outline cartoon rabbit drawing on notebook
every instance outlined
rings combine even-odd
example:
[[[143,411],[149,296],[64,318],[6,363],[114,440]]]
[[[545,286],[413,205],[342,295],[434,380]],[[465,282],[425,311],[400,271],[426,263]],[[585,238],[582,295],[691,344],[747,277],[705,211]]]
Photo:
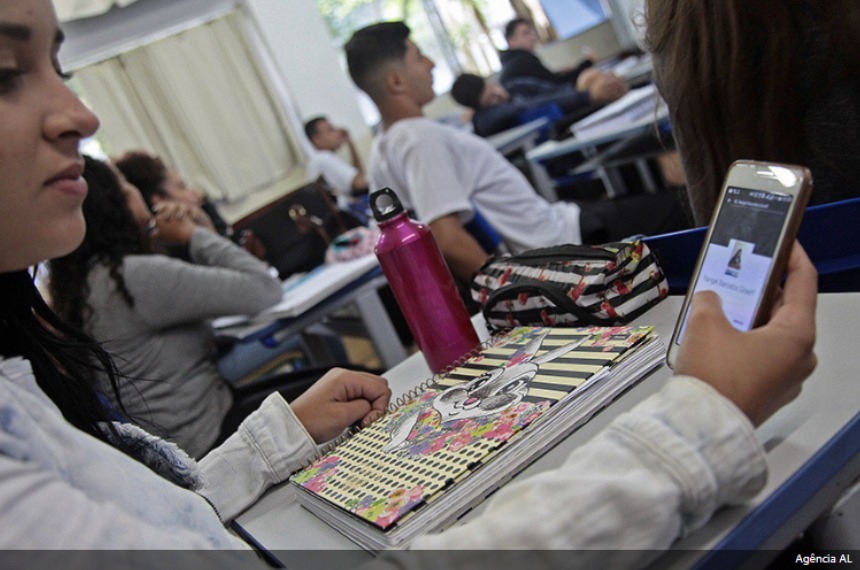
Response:
[[[527,395],[530,385],[542,365],[552,361],[582,345],[588,337],[567,344],[536,356],[548,332],[544,331],[522,346],[501,366],[485,372],[468,382],[447,388],[433,399],[432,406],[442,427],[431,434],[419,435],[414,429],[421,413],[425,411],[426,407],[418,407],[389,426],[390,440],[383,449],[384,452],[404,453],[414,445],[425,439],[443,436],[462,420],[497,416],[503,411],[516,405]]]

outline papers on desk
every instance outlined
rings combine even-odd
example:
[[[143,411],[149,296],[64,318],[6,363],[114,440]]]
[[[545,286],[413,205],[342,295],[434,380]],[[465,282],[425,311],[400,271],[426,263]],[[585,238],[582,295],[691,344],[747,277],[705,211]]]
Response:
[[[349,261],[320,266],[306,274],[293,276],[283,282],[283,299],[277,304],[268,308],[253,316],[229,316],[215,319],[211,325],[216,329],[229,327],[250,322],[263,322],[281,318],[296,317],[378,266],[378,259],[372,254]]]
[[[597,138],[625,127],[656,116],[661,107],[666,107],[654,85],[648,85],[631,91],[621,98],[598,111],[572,125],[571,130],[577,139],[588,139]]]
[[[653,68],[652,58],[650,54],[637,55],[629,56],[610,66],[605,70],[615,75],[625,81],[630,81],[649,76]]]

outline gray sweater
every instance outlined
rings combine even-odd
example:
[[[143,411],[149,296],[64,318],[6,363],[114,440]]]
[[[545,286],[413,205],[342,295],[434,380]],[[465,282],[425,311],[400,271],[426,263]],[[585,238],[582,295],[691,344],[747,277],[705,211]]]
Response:
[[[217,369],[215,348],[208,320],[225,315],[254,313],[277,302],[282,294],[279,281],[268,273],[266,265],[229,241],[199,228],[193,235],[189,245],[191,263],[160,255],[132,255],[125,258],[121,268],[126,287],[134,299],[134,306],[129,306],[119,292],[105,265],[96,265],[89,274],[90,293],[87,301],[94,311],[87,324],[87,331],[112,353],[120,370],[127,378],[120,387],[123,402],[131,417],[149,431],[177,443],[193,457],[199,457],[212,446],[220,432],[222,422],[232,403],[231,393]]]

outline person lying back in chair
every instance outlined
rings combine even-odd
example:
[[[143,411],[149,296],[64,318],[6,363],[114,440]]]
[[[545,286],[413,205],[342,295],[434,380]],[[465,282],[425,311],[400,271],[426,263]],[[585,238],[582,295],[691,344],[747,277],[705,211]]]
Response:
[[[474,110],[472,121],[474,133],[482,137],[488,137],[521,124],[524,113],[555,105],[564,117],[573,114],[587,113],[600,105],[616,100],[627,92],[627,87],[615,76],[599,72],[589,81],[587,90],[581,91],[568,86],[556,86],[544,93],[528,97],[512,94],[496,80],[467,73],[461,74],[455,81],[451,89],[451,96],[457,103]]]

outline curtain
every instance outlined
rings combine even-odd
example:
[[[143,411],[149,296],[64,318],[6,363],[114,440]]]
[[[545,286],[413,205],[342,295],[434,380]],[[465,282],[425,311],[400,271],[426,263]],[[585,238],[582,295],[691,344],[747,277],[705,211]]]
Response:
[[[131,4],[138,0],[53,0],[59,21],[64,22],[101,15],[109,10],[115,5],[123,7]]]
[[[284,178],[300,162],[294,129],[249,44],[242,13],[234,12],[227,16],[77,71],[76,75],[83,96],[102,120],[101,138],[112,155],[139,147],[156,152],[212,197],[235,201],[258,189],[268,188]]]

